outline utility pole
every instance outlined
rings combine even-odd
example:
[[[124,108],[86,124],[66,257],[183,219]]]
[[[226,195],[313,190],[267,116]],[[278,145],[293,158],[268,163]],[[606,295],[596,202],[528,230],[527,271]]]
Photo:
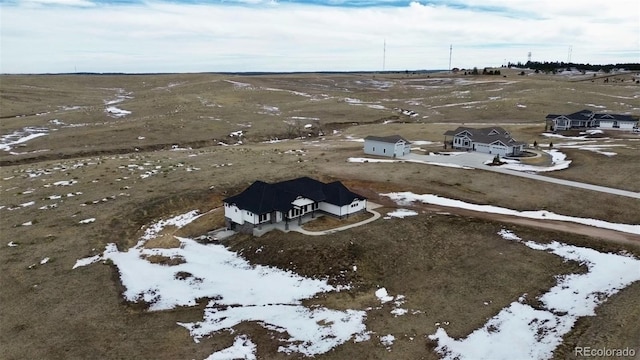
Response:
[[[451,64],[452,58],[452,44],[450,44],[450,49],[449,64],[449,68],[448,69],[450,73],[452,70]]]
[[[382,69],[383,73],[385,71],[386,63],[386,39],[384,39],[383,46],[383,58]]]

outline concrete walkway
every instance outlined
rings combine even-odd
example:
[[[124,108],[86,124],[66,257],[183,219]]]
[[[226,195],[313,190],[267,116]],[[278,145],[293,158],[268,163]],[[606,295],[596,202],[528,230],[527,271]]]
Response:
[[[374,216],[360,222],[326,230],[320,231],[309,231],[302,228],[303,224],[315,220],[309,216],[299,220],[303,223],[300,226],[297,221],[290,222],[286,230],[284,222],[282,222],[271,224],[263,224],[259,227],[254,229],[253,234],[258,237],[272,230],[279,230],[286,233],[286,232],[295,231],[307,235],[316,236],[329,234],[363,225],[376,220],[382,215],[373,209],[381,207],[381,205],[368,201],[367,202],[366,210]],[[331,216],[329,215],[321,215],[324,216]]]
[[[290,227],[290,231],[296,231],[306,235],[317,236],[321,235],[325,235],[345,230],[366,224],[376,220],[380,218],[381,214],[373,209],[377,208],[382,206],[381,205],[367,201],[366,210],[374,216],[360,222],[339,227],[331,229],[320,231],[308,231],[297,225]]]
[[[613,188],[585,183],[561,179],[525,172],[507,169],[503,169],[499,167],[485,165],[484,162],[489,161],[493,159],[493,155],[475,152],[462,152],[460,153],[450,153],[453,155],[422,155],[412,153],[397,159],[401,160],[405,159],[417,162],[424,162],[437,163],[445,165],[452,165],[489,171],[541,181],[549,182],[560,185],[573,187],[627,197],[640,199],[640,193],[636,192]]]

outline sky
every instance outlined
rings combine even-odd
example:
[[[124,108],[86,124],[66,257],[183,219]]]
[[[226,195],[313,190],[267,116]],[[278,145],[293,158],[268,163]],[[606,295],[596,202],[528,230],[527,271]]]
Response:
[[[165,72],[326,71],[434,70],[452,67],[465,68],[494,66],[527,61],[530,52],[532,61],[558,61],[599,64],[640,62],[640,3],[636,0],[580,0],[427,0],[423,1],[399,0],[225,0],[210,1],[188,0],[158,1],[118,0],[0,0],[0,73],[124,72],[129,73]]]

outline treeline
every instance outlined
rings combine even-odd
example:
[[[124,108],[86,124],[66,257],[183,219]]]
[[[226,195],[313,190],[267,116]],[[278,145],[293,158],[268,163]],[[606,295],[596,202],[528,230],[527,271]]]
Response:
[[[492,70],[488,68],[484,68],[481,73],[479,71],[477,67],[475,67],[471,70],[464,71],[464,75],[481,75],[479,74],[486,75],[501,75],[501,74],[500,70]]]
[[[640,63],[624,63],[600,65],[584,64],[568,62],[545,62],[529,61],[524,64],[520,62],[516,63],[509,63],[508,66],[518,68],[526,68],[535,70],[539,72],[551,73],[555,73],[566,69],[570,70],[587,71],[601,71],[608,73],[614,69],[623,69],[631,71],[640,71]]]

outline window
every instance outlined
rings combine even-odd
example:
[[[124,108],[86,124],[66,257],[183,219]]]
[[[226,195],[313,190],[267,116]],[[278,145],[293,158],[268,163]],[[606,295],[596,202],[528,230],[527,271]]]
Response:
[[[372,151],[376,152],[375,151],[375,147],[372,147]]]
[[[386,149],[383,149],[383,153],[386,153]]]

